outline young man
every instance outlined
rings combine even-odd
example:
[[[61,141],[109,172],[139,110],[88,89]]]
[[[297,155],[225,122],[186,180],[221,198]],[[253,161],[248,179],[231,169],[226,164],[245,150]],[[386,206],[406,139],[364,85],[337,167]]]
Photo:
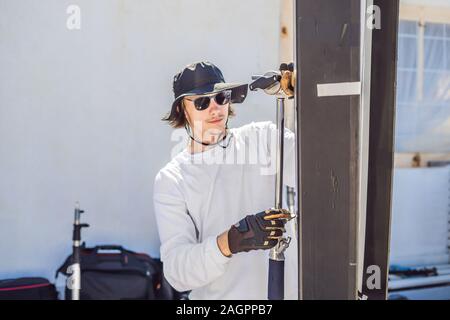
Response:
[[[239,128],[228,129],[228,117],[235,115],[231,103],[243,103],[247,94],[247,84],[226,83],[220,70],[210,62],[198,62],[186,67],[174,77],[173,87],[175,98],[171,110],[165,118],[174,128],[185,127],[190,138],[187,147],[158,172],[154,184],[154,207],[161,244],[161,259],[163,263],[165,277],[177,291],[191,291],[189,299],[267,299],[268,269],[268,249],[272,248],[280,237],[289,235],[295,238],[290,212],[284,209],[278,210],[273,209],[275,194],[276,126],[270,122],[253,122]],[[286,252],[285,273],[285,299],[297,299],[296,241],[292,241]],[[286,128],[285,135],[284,183],[294,188],[294,162],[295,157],[294,134]]]

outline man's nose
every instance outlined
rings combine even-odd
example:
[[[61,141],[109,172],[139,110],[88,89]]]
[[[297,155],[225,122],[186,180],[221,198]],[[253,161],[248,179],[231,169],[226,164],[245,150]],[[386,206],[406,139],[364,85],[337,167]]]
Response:
[[[216,102],[214,98],[211,98],[210,103],[210,104],[209,108],[211,112],[216,111],[218,111],[220,107],[220,105]]]

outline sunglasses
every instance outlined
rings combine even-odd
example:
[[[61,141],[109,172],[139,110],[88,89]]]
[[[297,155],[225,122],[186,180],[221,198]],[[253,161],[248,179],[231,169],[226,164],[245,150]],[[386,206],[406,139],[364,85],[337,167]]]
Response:
[[[199,97],[192,100],[185,98],[188,100],[194,103],[195,109],[201,111],[206,110],[209,106],[212,99],[219,105],[223,106],[230,102],[231,98],[231,95],[232,91],[230,90],[225,90],[227,91],[222,91],[213,95]]]

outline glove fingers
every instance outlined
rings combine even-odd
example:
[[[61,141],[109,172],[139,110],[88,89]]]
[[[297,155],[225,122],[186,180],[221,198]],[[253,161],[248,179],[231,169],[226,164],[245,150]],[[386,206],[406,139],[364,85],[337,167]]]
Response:
[[[250,239],[242,241],[241,246],[242,244],[243,250],[241,251],[245,251],[247,252],[251,250],[258,249],[263,249],[263,250],[272,248],[274,246],[278,243],[278,239],[271,239],[270,237],[266,237],[268,238],[264,238],[261,242],[255,242],[255,240],[254,239]]]
[[[275,246],[278,242],[278,240],[272,240],[268,239],[270,240],[265,241],[266,248],[269,249]]]
[[[283,230],[279,230],[279,229],[277,230],[273,230],[269,232],[266,233],[266,239],[272,239],[277,240],[281,237],[283,236]]]
[[[275,230],[279,229],[284,230],[285,221],[281,220],[267,220],[259,219],[257,220],[261,228],[262,229],[266,231]]]
[[[276,209],[272,208],[272,209],[265,210],[263,218],[265,220],[281,219],[285,219],[287,220],[291,218],[291,215],[289,211],[285,209]]]

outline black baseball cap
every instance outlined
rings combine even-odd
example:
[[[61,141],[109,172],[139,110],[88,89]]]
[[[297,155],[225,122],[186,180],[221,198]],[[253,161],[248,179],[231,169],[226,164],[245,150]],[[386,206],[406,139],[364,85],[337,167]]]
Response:
[[[203,61],[190,64],[174,76],[173,84],[174,100],[171,111],[170,117],[175,116],[177,111],[177,107],[183,97],[193,95],[213,94],[214,93],[226,90],[232,90],[231,99],[231,103],[241,103],[246,99],[248,88],[248,84],[238,83],[229,83],[225,82],[223,75],[219,68],[213,64],[207,61]]]

